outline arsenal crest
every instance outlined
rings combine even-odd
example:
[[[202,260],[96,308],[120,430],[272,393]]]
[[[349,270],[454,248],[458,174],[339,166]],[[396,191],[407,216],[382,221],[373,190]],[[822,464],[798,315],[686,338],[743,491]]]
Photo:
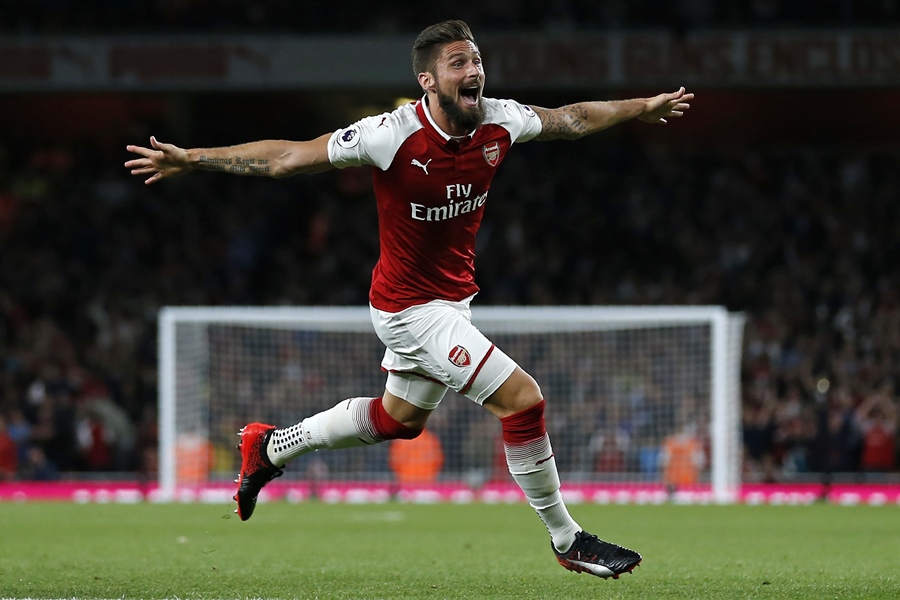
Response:
[[[500,147],[498,142],[493,142],[483,146],[483,155],[487,163],[492,167],[496,167],[499,161],[500,155]]]
[[[471,365],[471,358],[469,353],[462,345],[456,345],[450,352],[448,358],[454,364],[460,367],[465,367]]]

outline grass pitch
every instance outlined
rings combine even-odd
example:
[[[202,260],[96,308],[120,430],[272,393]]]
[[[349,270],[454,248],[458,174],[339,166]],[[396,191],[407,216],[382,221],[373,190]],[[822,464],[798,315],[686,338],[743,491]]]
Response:
[[[593,533],[641,551],[645,562],[635,572],[616,581],[567,572],[555,563],[543,525],[527,505],[405,505],[329,505],[314,503],[260,505],[252,520],[242,524],[226,505],[150,505],[0,504],[0,598],[305,598],[340,599],[536,598],[557,599],[600,598],[900,598],[900,507],[782,506],[571,506],[574,517]]]

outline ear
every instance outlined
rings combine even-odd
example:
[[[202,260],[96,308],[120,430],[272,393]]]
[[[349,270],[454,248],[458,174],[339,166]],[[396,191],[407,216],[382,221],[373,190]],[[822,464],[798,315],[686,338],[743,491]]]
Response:
[[[427,72],[423,72],[418,74],[418,81],[423,91],[427,92],[434,91],[435,82],[435,78],[431,73]]]

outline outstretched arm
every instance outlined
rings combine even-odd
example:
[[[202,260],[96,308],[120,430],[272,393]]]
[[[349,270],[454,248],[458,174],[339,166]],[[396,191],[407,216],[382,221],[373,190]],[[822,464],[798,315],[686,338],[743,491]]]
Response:
[[[644,122],[655,124],[666,124],[669,117],[681,117],[690,106],[689,102],[695,95],[682,88],[675,92],[663,94],[650,98],[641,98],[617,101],[598,101],[577,103],[554,109],[548,109],[535,106],[531,107],[540,118],[542,125],[542,132],[535,139],[540,141],[558,139],[577,139],[597,132],[622,122],[636,118]]]
[[[150,137],[150,148],[130,145],[125,148],[141,157],[127,161],[124,166],[137,176],[148,175],[145,184],[151,184],[162,179],[184,174],[195,170],[216,171],[244,175],[266,176],[277,178],[303,173],[315,173],[327,170],[332,167],[328,160],[327,143],[331,134],[325,134],[313,140],[300,142],[281,140],[267,140],[227,147],[186,149],[170,144],[160,142],[154,137]]]

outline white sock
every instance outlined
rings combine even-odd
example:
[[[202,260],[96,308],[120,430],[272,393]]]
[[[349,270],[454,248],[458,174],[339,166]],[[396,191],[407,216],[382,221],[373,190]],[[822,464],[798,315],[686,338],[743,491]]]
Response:
[[[275,430],[270,438],[267,448],[268,457],[274,465],[281,467],[289,460],[306,453],[323,448],[338,449],[375,444],[383,440],[376,435],[370,419],[370,404],[377,399],[369,397],[358,397],[344,400],[333,407],[309,417],[290,427]]]
[[[524,493],[529,503],[541,518],[550,533],[554,547],[559,551],[563,552],[569,549],[574,541],[575,535],[581,528],[568,513],[560,491],[560,481],[549,437],[546,433],[542,438],[520,445],[504,444],[508,467],[514,479]]]

